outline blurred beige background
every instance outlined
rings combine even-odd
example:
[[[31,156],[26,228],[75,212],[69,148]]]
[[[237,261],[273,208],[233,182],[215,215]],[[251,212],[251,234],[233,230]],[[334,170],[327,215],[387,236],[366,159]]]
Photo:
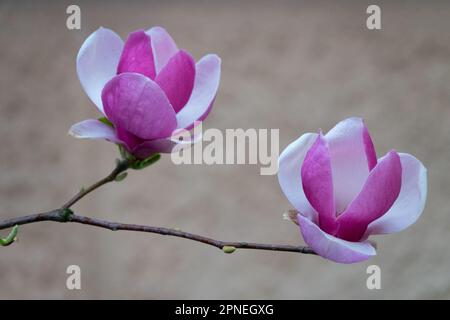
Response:
[[[346,116],[361,116],[365,118],[380,156],[392,148],[411,153],[423,161],[429,170],[429,196],[425,211],[418,223],[402,233],[376,238],[379,246],[378,255],[370,261],[353,265],[340,265],[312,256],[284,253],[240,251],[228,256],[214,248],[181,239],[145,234],[114,232],[73,224],[41,223],[20,227],[18,243],[0,250],[0,298],[150,298],[273,298],[277,299],[346,298],[450,298],[450,208],[449,204],[450,184],[450,2],[377,2],[382,8],[382,31],[368,31],[365,26],[367,1],[325,1],[260,1],[96,2],[76,2],[82,9],[82,31],[70,31],[65,27],[67,1],[50,2],[0,1],[0,134],[2,138],[0,157],[0,215],[2,219],[58,207],[81,187],[102,177],[112,168],[117,153],[114,145],[100,141],[81,141],[66,135],[71,124],[98,114],[80,86],[75,69],[75,56],[84,39],[99,26],[110,27],[124,37],[133,30],[158,25],[165,26],[179,46],[191,52],[196,59],[209,52],[219,53],[223,61],[221,87],[213,110],[204,126],[219,128],[280,128],[280,150],[304,132],[330,128]],[[78,213],[117,221],[174,227],[226,240],[300,244],[302,240],[296,228],[280,217],[291,206],[280,190],[276,176],[259,176],[259,166],[250,165],[218,166],[195,165],[175,166],[166,155],[157,165],[142,172],[132,172],[124,183],[109,184],[74,207]],[[77,263],[82,268],[82,290],[70,291],[65,288],[66,266]],[[366,288],[366,267],[371,264],[380,265],[382,272],[382,289],[371,291]]]

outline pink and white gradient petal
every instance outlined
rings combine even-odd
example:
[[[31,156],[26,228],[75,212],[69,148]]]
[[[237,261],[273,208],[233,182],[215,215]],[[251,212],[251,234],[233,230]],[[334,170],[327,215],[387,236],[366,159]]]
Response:
[[[208,54],[201,59],[196,65],[196,74],[192,93],[187,103],[177,114],[178,128],[192,129],[194,125],[194,122],[203,120],[209,113],[211,109],[219,86],[221,69],[221,60],[216,54]]]
[[[375,166],[377,162],[375,150],[371,139],[367,129],[362,119],[354,117],[340,122],[325,135],[328,142],[331,159],[336,210],[338,213],[342,213],[348,205],[359,193],[369,174],[369,171]]]
[[[376,254],[376,250],[369,241],[361,242],[351,242],[337,238],[323,231],[314,223],[309,219],[299,214],[297,218],[299,223],[301,233],[306,243],[319,255],[323,257],[336,262],[349,264],[363,261],[368,259]]]
[[[399,153],[402,169],[402,179],[400,192],[396,200],[390,209],[381,217],[370,223],[363,238],[364,239],[373,234],[387,234],[402,231],[417,221],[424,209],[427,196],[427,170],[423,164],[416,158],[409,154],[403,153]]]
[[[77,57],[76,66],[77,72],[80,82],[86,93],[91,100],[103,115],[104,113],[101,97],[101,93],[103,88],[108,81],[116,75],[117,68],[124,44],[122,40],[116,33],[111,30],[101,27],[90,35],[84,42],[79,51]]]
[[[155,82],[140,74],[136,73],[123,73],[118,75],[108,82],[105,87],[102,94],[102,99],[106,114],[109,120],[115,125],[129,132],[142,139],[150,140],[170,137],[177,125],[175,113],[166,96],[162,90]]]
[[[155,67],[156,76],[162,70],[170,59],[179,51],[174,41],[165,29],[161,27],[155,26],[145,32],[150,36]]]
[[[114,143],[122,143],[116,134],[115,130],[111,126],[104,123],[98,120],[94,119],[89,119],[82,121],[72,125],[69,131],[69,134],[76,138],[87,139],[104,139]]]
[[[318,212],[319,218],[319,224],[320,228],[333,235],[337,228],[335,206],[334,200],[333,181],[330,155],[327,143],[321,132],[312,147],[308,150],[301,169],[301,177],[304,191],[307,199],[314,209]]]
[[[351,241],[359,241],[364,234],[369,224],[386,213],[396,200],[400,192],[402,176],[402,168],[399,156],[395,151],[391,151],[379,161],[375,167],[370,173],[361,191],[344,212],[338,217],[339,229],[336,235],[337,237]]]
[[[289,144],[281,154],[278,163],[278,177],[279,183],[283,192],[294,208],[303,214],[309,216],[311,221],[318,222],[317,212],[315,210],[308,201],[304,192],[302,184],[301,169],[307,152],[317,139],[318,134],[314,133],[305,133],[300,138]]]

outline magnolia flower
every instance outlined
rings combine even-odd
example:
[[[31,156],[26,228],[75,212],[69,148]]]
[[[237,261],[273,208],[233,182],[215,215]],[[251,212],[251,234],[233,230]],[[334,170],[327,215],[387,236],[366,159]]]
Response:
[[[370,235],[394,233],[409,227],[418,219],[424,209],[427,191],[427,176],[426,169],[421,162],[411,155],[397,152],[393,150],[377,160],[373,142],[361,118],[350,118],[339,123],[325,135],[318,133],[306,133],[287,147],[280,156],[278,177],[282,190],[296,210],[296,220],[305,241],[320,256],[341,263],[352,263],[365,260],[377,253],[371,242],[367,240]]]
[[[85,120],[72,126],[69,133],[77,138],[104,139],[124,146],[127,151],[139,158],[145,158],[156,152],[171,152],[177,143],[186,143],[173,138],[177,131],[192,129],[197,121],[203,120],[211,110],[219,85],[221,60],[217,55],[209,54],[196,63],[189,53],[178,48],[168,33],[162,27],[154,27],[146,31],[141,30],[130,33],[125,43],[117,34],[108,29],[100,28],[87,38],[80,49],[77,58],[77,73],[85,92],[108,121],[101,121],[94,119]]]

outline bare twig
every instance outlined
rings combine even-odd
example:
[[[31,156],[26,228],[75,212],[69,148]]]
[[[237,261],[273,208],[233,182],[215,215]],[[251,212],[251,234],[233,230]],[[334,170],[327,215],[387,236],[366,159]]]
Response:
[[[272,244],[267,244],[243,242],[222,241],[191,233],[169,228],[120,223],[107,221],[89,217],[78,215],[70,213],[66,218],[61,210],[55,210],[47,212],[19,217],[0,222],[0,230],[14,226],[46,221],[59,222],[76,223],[88,225],[115,231],[121,230],[125,231],[144,232],[183,238],[213,246],[222,250],[226,247],[232,247],[238,249],[249,249],[279,251],[294,252],[308,254],[314,254],[314,251],[308,247],[300,246]]]
[[[109,175],[95,183],[89,187],[85,189],[80,190],[75,196],[65,203],[62,207],[64,209],[68,209],[85,196],[91,192],[104,185],[107,183],[114,181],[119,174],[125,171],[129,168],[130,164],[129,160],[122,160],[117,162],[117,164],[115,168]]]
[[[74,214],[70,208],[76,203],[88,194],[100,187],[110,182],[115,181],[118,176],[133,165],[129,160],[122,160],[117,162],[116,168],[107,176],[87,188],[80,191],[60,208],[46,212],[28,215],[1,221],[0,222],[0,230],[10,228],[15,226],[47,221],[65,223],[76,223],[93,226],[114,231],[119,231],[117,230],[151,233],[182,238],[206,244],[220,249],[227,253],[231,253],[236,249],[248,249],[293,252],[307,254],[316,254],[310,247],[278,244],[267,244],[243,242],[223,241],[175,229],[160,227],[112,222]]]

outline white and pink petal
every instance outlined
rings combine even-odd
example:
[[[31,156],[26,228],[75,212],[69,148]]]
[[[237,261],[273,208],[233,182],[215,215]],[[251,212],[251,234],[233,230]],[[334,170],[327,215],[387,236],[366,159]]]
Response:
[[[150,29],[145,32],[150,36],[156,75],[163,69],[171,58],[179,51],[174,41],[165,29],[161,27],[157,26]]]
[[[76,66],[79,79],[83,88],[90,99],[97,107],[101,113],[104,113],[101,98],[101,93],[104,86],[108,81],[116,75],[117,68],[124,44],[121,38],[111,30],[104,28],[99,28],[86,39],[78,52]]]
[[[294,208],[304,215],[308,215],[313,221],[317,222],[318,220],[317,213],[307,199],[303,189],[301,170],[306,154],[316,140],[318,135],[315,133],[305,133],[299,138],[287,146],[283,151],[279,157],[278,164],[278,178],[281,189]]]
[[[351,241],[359,241],[363,236],[369,223],[383,216],[391,207],[398,197],[401,188],[402,172],[400,157],[395,151],[391,151],[379,161],[375,167],[370,173],[361,191],[355,199],[350,203],[348,207],[338,218],[339,229],[336,235],[337,237]]]
[[[300,226],[300,230],[304,240],[316,253],[324,258],[331,260],[335,262],[349,264],[364,261],[377,254],[376,251],[370,242],[366,241],[362,242],[352,242],[340,239],[328,234],[322,230],[314,223],[309,219],[299,214],[298,217],[298,221]]]
[[[400,192],[396,200],[387,213],[370,223],[363,238],[366,238],[373,234],[386,234],[398,232],[403,230],[415,223],[422,213],[425,206],[427,195],[427,170],[423,164],[416,158],[409,154],[399,153],[402,169],[402,179]]]
[[[82,121],[71,126],[70,131],[69,129],[69,134],[76,138],[87,139],[104,139],[116,143],[121,143],[120,139],[117,136],[115,131],[113,127],[100,121],[96,119],[88,119],[83,121]]]
[[[332,234],[337,230],[336,215],[334,197],[332,172],[330,155],[327,142],[321,132],[315,142],[308,151],[301,168],[301,172],[302,186],[307,199],[313,208],[318,212],[319,222],[318,224],[323,231]]]
[[[177,114],[178,128],[190,129],[194,126],[194,122],[203,120],[209,113],[217,93],[220,81],[221,65],[221,60],[216,54],[210,54],[203,57],[196,65],[196,72],[193,90],[191,96],[186,104]]]
[[[341,214],[348,205],[359,193],[368,176],[371,169],[375,166],[377,162],[375,150],[371,139],[367,129],[362,119],[354,117],[346,119],[340,122],[328,132],[325,136],[328,143],[331,159],[335,197],[336,211]]]

